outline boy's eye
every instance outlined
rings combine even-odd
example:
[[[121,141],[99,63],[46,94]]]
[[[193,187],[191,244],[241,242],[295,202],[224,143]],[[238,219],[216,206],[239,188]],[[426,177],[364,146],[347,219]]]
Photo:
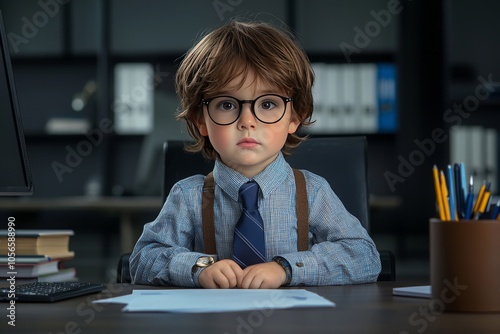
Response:
[[[235,103],[231,101],[222,101],[217,104],[217,109],[219,109],[225,111],[230,111],[236,109],[237,109],[237,107]]]
[[[278,105],[273,101],[269,101],[269,100],[268,101],[264,101],[258,105],[261,110],[270,110],[276,107]]]

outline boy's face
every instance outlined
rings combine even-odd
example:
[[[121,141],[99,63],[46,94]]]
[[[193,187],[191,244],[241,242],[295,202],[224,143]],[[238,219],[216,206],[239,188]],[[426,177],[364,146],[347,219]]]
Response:
[[[213,147],[218,152],[223,163],[249,178],[251,178],[260,172],[275,159],[285,143],[288,135],[296,131],[300,123],[292,114],[292,101],[286,104],[286,112],[281,120],[276,123],[270,124],[263,123],[256,119],[251,110],[251,105],[247,103],[243,104],[240,116],[234,123],[227,125],[218,125],[211,120],[206,106],[203,107],[203,117],[198,125],[201,135],[208,136]],[[275,94],[286,96],[285,92],[279,91],[257,79],[251,71],[241,86],[242,75],[232,80],[218,95],[231,96],[239,100],[252,100],[264,94]]]

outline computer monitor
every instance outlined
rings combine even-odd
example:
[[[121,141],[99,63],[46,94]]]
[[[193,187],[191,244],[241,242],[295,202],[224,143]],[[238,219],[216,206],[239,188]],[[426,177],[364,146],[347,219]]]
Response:
[[[26,147],[17,98],[9,52],[7,36],[5,30],[2,14],[0,10],[0,118],[0,196],[12,196],[31,195],[33,192],[33,185],[31,172],[28,160]]]

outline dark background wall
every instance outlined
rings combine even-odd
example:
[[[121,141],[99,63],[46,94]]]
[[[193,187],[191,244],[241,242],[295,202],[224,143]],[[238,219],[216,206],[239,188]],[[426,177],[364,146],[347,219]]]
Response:
[[[500,81],[498,30],[495,17],[500,8],[500,3],[492,0],[472,1],[371,1],[281,0],[277,1],[251,0],[232,1],[88,0],[58,1],[54,0],[0,0],[10,44],[16,82],[35,185],[35,197],[83,196],[88,195],[120,196],[159,195],[160,174],[158,167],[150,172],[152,183],[140,189],[136,187],[137,173],[146,158],[155,157],[162,140],[188,138],[183,128],[174,118],[177,102],[172,82],[180,58],[204,32],[237,16],[262,20],[291,27],[313,61],[347,63],[341,43],[355,44],[357,31],[377,22],[376,16],[393,8],[398,9],[352,58],[352,62],[394,62],[398,69],[399,128],[392,134],[368,134],[370,192],[373,197],[371,232],[380,248],[389,248],[396,253],[402,278],[428,278],[428,218],[435,215],[431,168],[434,163],[442,167],[449,162],[449,142],[436,143],[431,154],[426,154],[425,159],[392,188],[386,178],[387,172],[398,174],[401,163],[421,148],[415,143],[430,140],[434,129],[441,129],[448,134],[450,124],[442,120],[444,111],[474,92],[479,75]],[[149,62],[160,77],[154,89],[155,126],[150,134],[127,134],[105,133],[100,121],[114,118],[114,66],[126,62]],[[38,212],[23,214],[27,225],[37,227],[75,228],[74,246],[87,262],[82,265],[82,277],[91,277],[92,258],[100,256],[105,259],[99,270],[103,276],[113,266],[118,254],[117,218],[113,215]],[[46,124],[53,118],[86,119],[93,130],[103,133],[103,139],[61,180],[54,171],[54,162],[64,163],[70,150],[89,138],[80,133],[57,135],[47,133]],[[494,93],[463,124],[497,128],[499,106]],[[82,112],[71,110],[71,101],[90,79],[97,81],[97,92]],[[144,222],[154,218],[155,211],[139,218]],[[95,241],[92,249],[87,248],[89,239]]]

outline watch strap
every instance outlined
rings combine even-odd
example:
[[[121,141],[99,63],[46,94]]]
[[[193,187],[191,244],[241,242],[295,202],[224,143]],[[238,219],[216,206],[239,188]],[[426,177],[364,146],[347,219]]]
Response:
[[[291,283],[292,277],[292,269],[290,264],[285,258],[278,256],[277,256],[273,258],[273,262],[274,261],[283,267],[284,271],[285,269],[286,277],[285,282],[282,284],[285,286],[289,285]]]

